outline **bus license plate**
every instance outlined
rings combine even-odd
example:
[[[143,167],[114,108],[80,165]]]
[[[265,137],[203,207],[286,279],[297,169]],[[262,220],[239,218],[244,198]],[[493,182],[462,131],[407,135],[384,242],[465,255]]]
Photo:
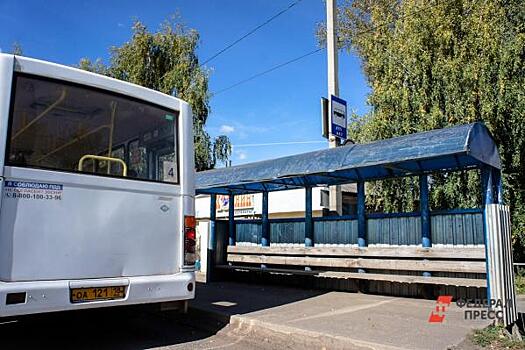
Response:
[[[110,287],[101,287],[79,288],[71,289],[71,302],[74,303],[86,302],[104,300],[108,300],[123,299],[125,296],[125,286],[114,286]]]

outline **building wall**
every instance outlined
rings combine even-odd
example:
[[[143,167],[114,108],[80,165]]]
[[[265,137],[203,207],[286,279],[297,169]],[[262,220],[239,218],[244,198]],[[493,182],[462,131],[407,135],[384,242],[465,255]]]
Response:
[[[278,191],[269,193],[269,218],[287,218],[304,217],[305,199],[305,189],[294,189],[296,190]],[[262,213],[262,193],[247,195],[253,197],[252,202],[253,205],[248,207],[236,208],[236,218],[260,217]],[[210,196],[206,195],[197,195],[195,202],[197,219],[209,219],[210,215]],[[314,216],[321,216],[324,207],[321,204],[321,192],[322,188],[318,187],[312,189],[312,207]],[[217,211],[217,218],[228,218],[228,213],[227,206],[221,206]]]

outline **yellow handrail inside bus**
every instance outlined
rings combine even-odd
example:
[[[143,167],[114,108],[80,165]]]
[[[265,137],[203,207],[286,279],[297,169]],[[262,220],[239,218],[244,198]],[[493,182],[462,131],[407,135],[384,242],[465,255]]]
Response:
[[[66,97],[66,91],[67,90],[63,89],[61,94],[57,100],[49,106],[32,120],[27,124],[23,126],[12,136],[11,141],[12,141],[20,135],[26,130],[42,118],[49,112],[52,110],[62,102],[63,102]]]
[[[89,155],[89,154],[81,157],[78,164],[78,170],[81,171],[83,170],[83,162],[87,159],[100,160],[104,160],[110,162],[114,162],[122,164],[123,174],[122,174],[125,178],[127,175],[127,166],[125,162],[122,159],[103,156],[93,155]],[[108,165],[109,167],[109,162]]]
[[[111,126],[107,125],[102,125],[98,127],[73,139],[70,141],[58,147],[46,154],[36,160],[36,163],[38,163],[44,159],[57,152],[80,141],[86,137],[87,137],[105,128],[109,128]]]
[[[106,156],[111,157],[112,153],[113,145],[113,136],[114,132],[115,116],[117,106],[117,102],[112,101],[111,104],[112,111],[111,116],[111,120],[109,138],[108,155]],[[110,174],[111,170],[111,163],[108,163],[107,170],[107,174]]]

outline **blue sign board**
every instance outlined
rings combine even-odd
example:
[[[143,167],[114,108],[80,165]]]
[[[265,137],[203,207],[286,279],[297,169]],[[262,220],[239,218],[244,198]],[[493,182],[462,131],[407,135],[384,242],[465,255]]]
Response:
[[[347,105],[346,101],[335,96],[331,95],[330,104],[330,134],[339,138],[343,140],[347,140]]]

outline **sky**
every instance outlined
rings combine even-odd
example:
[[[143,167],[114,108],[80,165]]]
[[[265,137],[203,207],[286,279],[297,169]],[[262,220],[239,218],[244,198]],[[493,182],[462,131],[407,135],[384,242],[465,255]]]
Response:
[[[132,22],[137,17],[152,31],[157,30],[161,22],[177,12],[183,24],[200,32],[199,60],[203,61],[291,4],[293,0],[159,0],[146,2],[137,0],[93,1],[39,0],[0,0],[0,51],[9,52],[16,41],[23,47],[23,55],[67,65],[74,65],[83,57],[108,60],[110,46],[118,46],[130,39]],[[326,148],[328,144],[321,134],[320,98],[327,95],[326,50],[317,53],[212,97],[210,102],[211,112],[206,127],[212,137],[223,134],[229,136],[233,145],[232,164],[234,165]],[[232,48],[206,64],[210,71],[210,92],[219,91],[251,76],[316,49],[318,45],[315,33],[318,24],[325,20],[325,4],[323,0],[303,0],[297,5]],[[369,91],[358,56],[341,50],[339,57],[340,96],[347,101],[349,110],[363,115],[369,110],[366,101]]]

